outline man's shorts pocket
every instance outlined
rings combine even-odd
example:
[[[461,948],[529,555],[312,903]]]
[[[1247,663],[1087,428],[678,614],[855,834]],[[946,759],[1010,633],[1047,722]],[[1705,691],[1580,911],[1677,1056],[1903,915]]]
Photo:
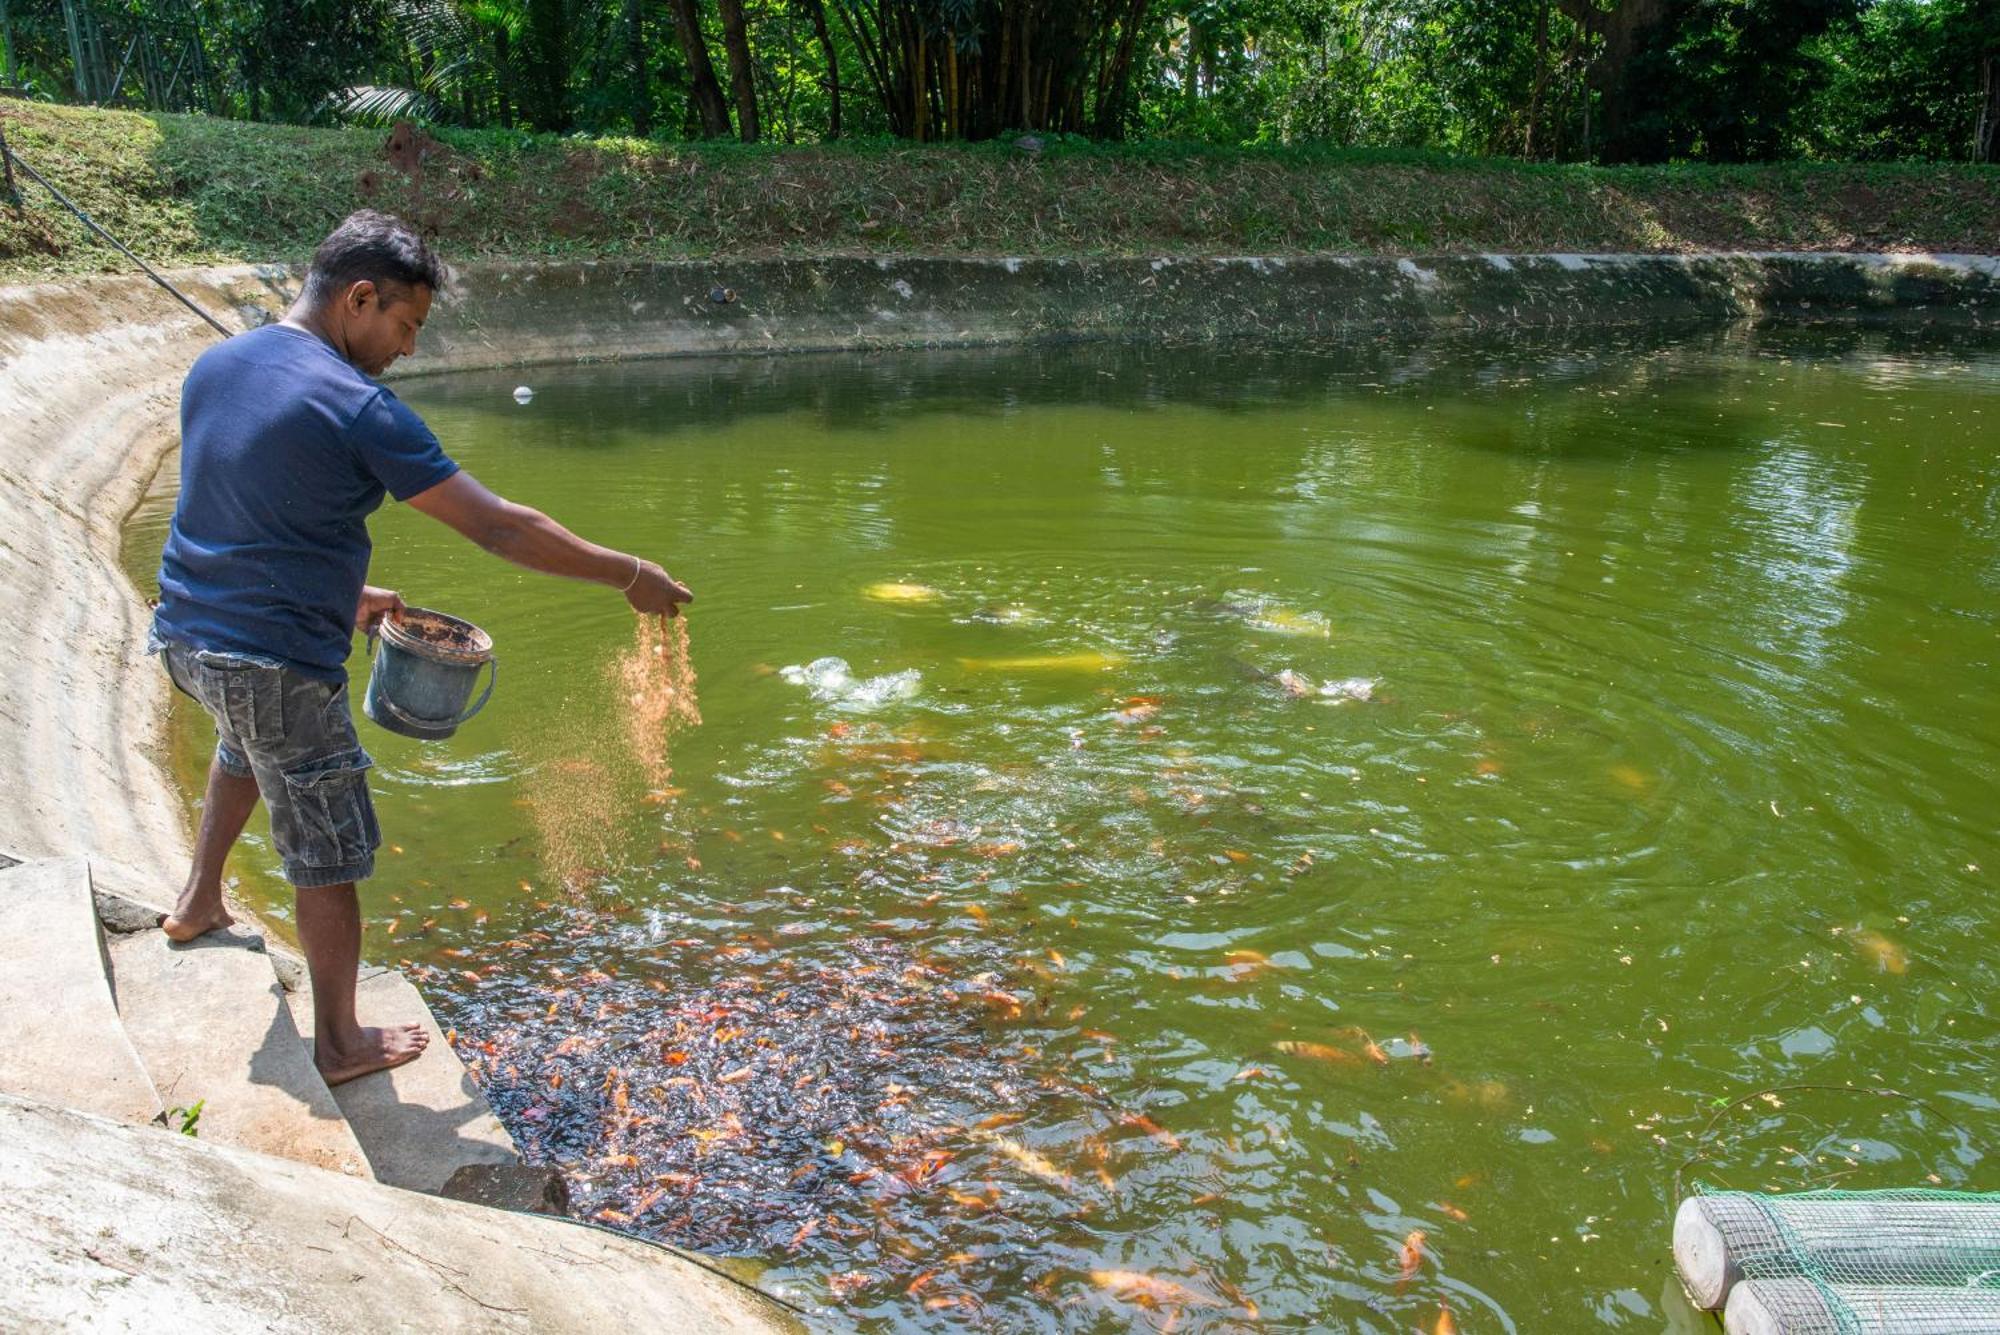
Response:
[[[241,743],[276,742],[284,737],[283,705],[284,689],[280,668],[221,653],[199,650],[192,656],[200,679],[194,696],[226,722],[229,732]]]
[[[282,773],[295,826],[295,838],[281,840],[280,851],[288,863],[307,868],[350,868],[370,862],[380,842],[379,829],[366,783],[366,772],[373,764],[366,752],[358,748],[311,760]]]

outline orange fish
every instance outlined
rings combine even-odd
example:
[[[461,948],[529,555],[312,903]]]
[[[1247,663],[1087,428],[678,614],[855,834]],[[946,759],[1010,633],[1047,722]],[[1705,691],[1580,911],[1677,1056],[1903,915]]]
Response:
[[[1158,1304],[1177,1307],[1191,1306],[1220,1307],[1225,1305],[1220,1299],[1196,1291],[1176,1282],[1134,1271],[1118,1270],[1095,1270],[1090,1272],[1092,1281],[1117,1296],[1133,1301],[1148,1301]]]
[[[1315,1042],[1300,1040],[1279,1040],[1272,1045],[1279,1052],[1337,1064],[1352,1064],[1358,1060],[1354,1055],[1342,1049]]]
[[[1412,1230],[1405,1238],[1399,1250],[1399,1283],[1407,1283],[1421,1267],[1425,1256],[1426,1233],[1422,1230]]]
[[[1440,1200],[1434,1203],[1437,1209],[1448,1218],[1456,1222],[1467,1222],[1470,1217],[1468,1213],[1462,1209],[1447,1201]]]
[[[1149,1136],[1172,1149],[1178,1150],[1182,1147],[1180,1139],[1170,1131],[1140,1113],[1125,1113],[1120,1116],[1120,1122],[1144,1130]]]
[[[1433,1330],[1433,1335],[1458,1335],[1458,1328],[1447,1304],[1441,1301],[1438,1318]]]

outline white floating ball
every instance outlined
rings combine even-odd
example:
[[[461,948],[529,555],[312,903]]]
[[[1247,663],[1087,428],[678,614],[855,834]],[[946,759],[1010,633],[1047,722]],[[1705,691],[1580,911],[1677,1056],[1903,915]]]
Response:
[[[517,404],[526,404],[531,401],[535,394],[531,387],[523,385],[515,388],[513,392],[513,397]]]

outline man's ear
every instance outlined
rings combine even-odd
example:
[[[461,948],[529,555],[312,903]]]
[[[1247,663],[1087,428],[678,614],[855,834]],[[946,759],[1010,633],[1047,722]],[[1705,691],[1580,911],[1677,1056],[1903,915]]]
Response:
[[[350,286],[347,292],[347,304],[357,314],[366,309],[371,300],[379,302],[380,296],[373,281],[364,279],[356,282]]]

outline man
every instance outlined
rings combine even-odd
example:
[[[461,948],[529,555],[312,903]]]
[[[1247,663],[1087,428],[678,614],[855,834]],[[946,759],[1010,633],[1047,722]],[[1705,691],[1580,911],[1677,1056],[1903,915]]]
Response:
[[[239,335],[203,353],[189,373],[183,391],[181,490],[162,561],[153,639],[174,684],[212,714],[218,733],[190,875],[163,930],[177,942],[229,925],[220,883],[225,858],[261,794],[270,810],[274,842],[296,893],[296,921],[314,989],[316,1065],[330,1085],[415,1059],[427,1043],[419,1024],[363,1029],[354,1014],[361,924],[355,883],[371,874],[380,837],[364,774],[371,763],[355,734],[344,670],[353,635],[404,607],[396,592],[365,584],[371,547],[365,520],[389,494],[450,526],[490,552],[532,569],[618,588],[637,613],[673,615],[693,596],[655,563],[585,541],[537,511],[499,498],[458,467],[419,418],[374,379],[413,347],[446,275],[442,263],[407,224],[366,210],[348,217],[317,249],[300,296],[282,322]]]

